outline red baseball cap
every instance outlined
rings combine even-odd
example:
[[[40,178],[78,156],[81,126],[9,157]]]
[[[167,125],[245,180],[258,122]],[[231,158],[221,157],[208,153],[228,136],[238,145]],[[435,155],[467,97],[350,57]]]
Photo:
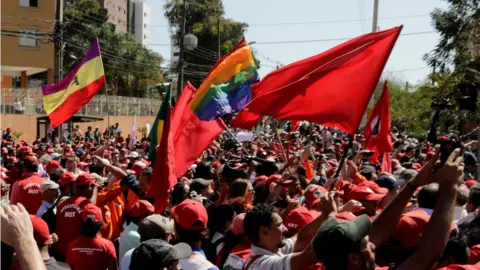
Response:
[[[24,162],[25,166],[38,166],[39,164],[39,163],[38,159],[34,156],[27,156],[26,158],[25,156]]]
[[[53,154],[54,153],[54,149],[52,148],[48,148],[47,151],[48,154]]]
[[[73,183],[76,181],[76,177],[70,172],[64,172],[60,178],[59,183],[60,186],[64,186],[68,184]]]
[[[244,225],[243,227],[244,219],[246,214],[244,213],[238,214],[240,215],[235,216],[230,227],[230,230],[234,235],[238,236],[244,234]]]
[[[87,221],[88,218],[92,218],[95,222],[99,222],[102,221],[102,213],[101,209],[92,203],[88,203],[83,209],[82,214],[82,219],[84,222]]]
[[[155,210],[154,206],[149,202],[145,200],[137,200],[132,206],[130,210],[130,216],[133,217],[144,217],[149,215],[154,214]]]
[[[429,221],[430,217],[425,211],[421,210],[415,210],[404,214],[399,221],[395,230],[393,234],[392,233],[392,238],[399,242],[399,247],[403,249],[411,248],[416,246],[420,244],[422,234],[425,228]]]
[[[36,216],[30,215],[30,217],[33,229],[34,238],[38,246],[44,246],[48,245],[49,241],[50,234],[48,226],[46,222],[42,219]]]
[[[14,156],[10,156],[7,158],[7,162],[10,163],[17,163],[18,161],[16,157]]]
[[[308,188],[306,193],[305,195],[305,199],[308,206],[309,207],[313,207],[319,202],[320,202],[323,197],[327,196],[328,192],[324,187],[320,186],[313,186],[315,187]]]
[[[356,216],[351,212],[345,211],[346,212],[341,212],[336,215],[336,218],[340,220],[351,221],[355,220],[358,217]]]
[[[349,193],[347,198],[359,201],[379,201],[386,195],[384,194],[380,194],[376,193],[371,189],[369,187],[361,186],[355,186]]]
[[[208,221],[208,215],[206,210],[204,206],[199,202],[187,199],[181,203],[170,210],[170,213],[177,225],[185,229],[190,230],[203,230],[206,228]]]
[[[262,176],[259,176],[255,178],[255,182],[253,183],[267,182],[268,178],[268,177],[264,175],[260,175]]]
[[[281,175],[279,174],[274,174],[270,176],[269,176],[266,183],[267,183],[267,186],[270,186],[270,184],[276,182],[274,183],[278,183],[281,179]]]
[[[360,182],[359,186],[364,186],[369,188],[374,192],[378,194],[387,194],[389,190],[387,188],[383,188],[381,187],[376,183],[372,181],[365,181],[361,183]]]
[[[76,180],[76,184],[77,186],[94,185],[99,186],[95,181],[94,177],[92,176],[88,173],[84,173],[80,175],[79,175]]]
[[[468,188],[470,188],[474,185],[478,183],[479,182],[473,179],[469,180],[465,181],[464,185],[465,184]]]
[[[52,169],[56,169],[61,168],[61,167],[59,162],[55,160],[51,160],[46,166],[46,170]]]
[[[141,173],[147,166],[146,164],[140,161],[138,161],[133,164],[131,169],[134,171],[135,171],[135,174],[138,180],[139,176],[140,178]]]
[[[302,206],[290,211],[285,219],[284,223],[289,231],[289,232],[296,233],[300,231],[305,225],[311,222],[314,218],[314,217],[310,211],[306,208]]]
[[[27,146],[23,146],[18,149],[18,153],[19,155],[32,154],[33,152],[31,147]]]
[[[465,265],[453,264],[439,269],[437,270],[480,270],[480,267],[475,265]]]

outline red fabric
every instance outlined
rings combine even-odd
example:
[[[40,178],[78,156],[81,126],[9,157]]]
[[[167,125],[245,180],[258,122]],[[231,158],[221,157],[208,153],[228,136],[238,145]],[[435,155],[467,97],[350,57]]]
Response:
[[[480,270],[480,266],[472,265],[463,265],[454,264],[438,269],[441,270]]]
[[[74,196],[60,202],[57,207],[56,224],[56,233],[58,236],[58,241],[56,245],[57,250],[61,255],[66,256],[67,248],[68,244],[72,241],[81,236],[81,231],[82,217],[81,213],[86,206],[91,203],[89,200],[83,197]]]
[[[366,149],[373,150],[375,151],[374,157],[374,161],[378,163],[378,158],[380,154],[385,153],[392,152],[393,149],[390,131],[390,116],[389,93],[387,81],[384,82],[382,95],[376,104],[371,114],[368,119],[364,132],[365,141]]]
[[[167,114],[164,121],[162,136],[160,145],[156,153],[156,161],[153,168],[151,180],[148,189],[146,197],[149,198],[154,198],[155,213],[161,214],[169,204],[169,193],[177,182],[174,170],[174,163],[175,157],[171,132],[172,110],[169,103],[167,110]]]
[[[300,125],[300,121],[298,120],[293,120],[292,119],[291,124],[290,132],[296,132],[298,129]]]
[[[194,95],[196,90],[190,83],[187,83],[175,107],[173,114],[172,128],[174,149],[175,149],[175,163],[176,177],[179,178],[183,176],[188,169],[211,143],[226,127],[222,119],[219,119],[211,121],[201,121],[186,105]]]
[[[307,224],[311,222],[314,218],[314,217],[311,212],[308,211],[306,207],[301,206],[289,212],[287,216],[284,221],[284,223],[289,232],[296,233],[297,233]]]
[[[391,173],[391,157],[390,153],[386,152],[384,152],[383,155],[382,163],[381,167],[381,171]]]
[[[61,124],[66,121],[91,100],[100,90],[104,86],[105,82],[105,76],[103,76],[98,79],[94,81],[87,86],[72,93],[68,97],[64,102],[51,113],[49,115],[50,120],[50,124],[53,129]]]
[[[110,260],[117,260],[115,248],[112,242],[99,236],[93,238],[89,238],[82,236],[73,241],[68,245],[67,258],[67,262],[73,270],[103,270],[108,269],[108,264]]]
[[[262,115],[272,116],[279,119],[298,120],[304,120],[340,129],[349,133],[354,133],[357,129],[370,98],[374,91],[383,69],[402,27],[398,27],[387,30],[368,34],[355,38],[318,55],[296,62],[274,71],[268,75],[260,82],[252,86],[252,100],[231,123],[235,127],[250,129]],[[322,106],[318,106],[318,100],[322,100]],[[250,114],[245,116],[243,113]]]
[[[199,202],[187,199],[181,203],[171,209],[170,212],[177,225],[185,229],[190,230],[203,230],[206,228],[208,221],[208,215],[206,210],[204,206]]]
[[[36,215],[37,211],[42,203],[42,195],[40,189],[40,185],[46,180],[37,174],[34,174],[29,177],[18,182],[18,191],[19,189],[18,197],[14,201],[12,198],[12,204],[19,203],[23,204],[26,209],[30,215]]]
[[[480,262],[480,244],[473,246],[470,250],[470,255],[469,259],[467,263],[470,264],[476,264]]]

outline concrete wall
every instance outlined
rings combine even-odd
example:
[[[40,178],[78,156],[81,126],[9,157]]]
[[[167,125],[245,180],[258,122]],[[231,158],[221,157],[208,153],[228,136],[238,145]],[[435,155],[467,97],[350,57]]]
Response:
[[[101,0],[100,3],[103,3],[104,9],[105,7],[108,11],[109,17],[108,21],[116,26],[116,32],[119,33],[127,33],[127,0]]]
[[[36,118],[44,115],[14,115],[6,114],[0,116],[1,128],[3,130],[9,127],[16,131],[24,133],[19,139],[25,139],[31,142],[35,139],[37,133],[36,128]],[[130,131],[133,119],[133,116],[110,116],[110,125],[113,125],[118,122],[122,130],[122,135],[126,138]],[[79,123],[81,129],[84,133],[88,126],[97,127],[103,132],[107,126],[107,116],[100,116],[90,115],[88,116],[103,118],[103,121],[87,123]],[[136,119],[136,125],[137,129],[140,127],[145,127],[146,123],[153,124],[155,117],[145,116],[138,116]],[[141,138],[141,133],[137,131],[137,138]]]

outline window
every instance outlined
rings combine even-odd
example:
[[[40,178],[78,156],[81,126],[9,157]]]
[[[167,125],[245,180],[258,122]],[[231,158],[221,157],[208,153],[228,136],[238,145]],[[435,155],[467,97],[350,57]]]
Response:
[[[147,28],[147,26],[148,25],[144,24],[144,28]]]
[[[149,37],[146,35],[144,35],[144,39],[147,39]]]
[[[25,7],[38,8],[38,0],[19,0],[19,3],[21,7]]]
[[[147,13],[145,11],[144,13],[144,17],[147,17]]]
[[[39,47],[39,40],[37,35],[34,34],[38,31],[30,29],[21,29],[20,31],[25,33],[19,37],[20,47]]]

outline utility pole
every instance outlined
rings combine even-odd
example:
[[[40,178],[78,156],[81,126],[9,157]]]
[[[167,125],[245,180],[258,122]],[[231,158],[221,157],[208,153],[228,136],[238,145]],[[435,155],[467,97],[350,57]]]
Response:
[[[378,31],[378,14],[379,0],[374,0],[373,20],[372,25],[372,32],[374,32]]]
[[[218,48],[217,57],[218,61],[221,57],[221,46],[220,31],[221,19],[219,15],[217,23],[217,42]]]
[[[186,18],[187,0],[183,0],[182,23],[181,29],[181,33],[179,39],[180,39],[179,46],[180,44],[179,63],[179,68],[178,66],[179,71],[177,89],[177,99],[179,98],[183,87],[184,66],[184,40],[186,24]]]
[[[57,51],[56,55],[57,69],[57,82],[61,80],[63,76],[63,52],[65,44],[63,41],[63,0],[57,0],[56,3],[56,31],[54,40],[56,41],[55,44],[56,51]]]

